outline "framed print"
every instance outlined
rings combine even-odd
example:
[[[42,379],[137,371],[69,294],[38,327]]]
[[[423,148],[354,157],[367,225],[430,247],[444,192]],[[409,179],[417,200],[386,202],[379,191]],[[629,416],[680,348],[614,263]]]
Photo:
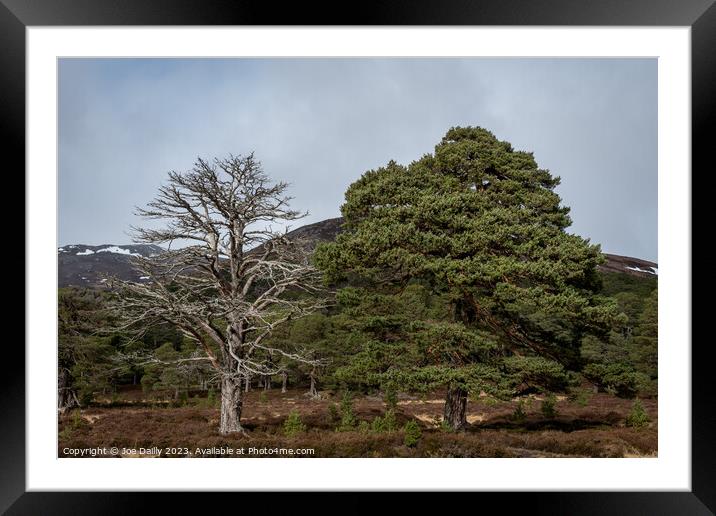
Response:
[[[711,2],[617,6],[530,2],[363,5],[353,20],[294,8],[276,12],[254,5],[128,3],[119,11],[106,2],[2,2],[3,115],[8,149],[26,174],[26,335],[24,352],[13,348],[7,375],[3,507],[11,514],[126,512],[142,491],[229,491],[463,491],[545,513],[708,514],[716,508],[708,347],[692,336],[692,171],[705,167],[713,105],[711,92],[716,11]]]

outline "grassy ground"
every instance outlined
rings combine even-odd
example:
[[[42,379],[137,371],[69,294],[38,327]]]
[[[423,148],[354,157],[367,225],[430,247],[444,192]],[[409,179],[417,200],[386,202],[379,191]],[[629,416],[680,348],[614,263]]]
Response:
[[[67,448],[119,447],[120,453],[123,448],[159,448],[141,456],[221,456],[205,449],[214,447],[291,448],[313,448],[315,457],[655,457],[657,453],[657,401],[653,399],[642,400],[650,421],[647,427],[640,428],[626,427],[624,423],[634,402],[605,394],[583,393],[577,398],[559,397],[556,403],[556,417],[547,419],[541,412],[541,397],[522,397],[525,418],[516,420],[512,417],[519,401],[502,402],[481,398],[468,402],[469,429],[455,434],[441,429],[440,422],[443,406],[440,392],[423,398],[415,396],[399,396],[396,414],[399,430],[391,432],[351,431],[336,431],[339,422],[331,405],[338,407],[341,399],[327,395],[318,400],[307,399],[302,391],[291,390],[283,395],[279,390],[249,392],[245,401],[242,420],[248,434],[227,437],[217,434],[219,411],[204,398],[190,398],[183,407],[144,399],[140,390],[130,390],[113,399],[111,404],[94,406],[60,416],[58,456],[70,456]],[[357,397],[353,404],[356,420],[370,423],[385,412],[385,405],[380,397]],[[292,410],[298,411],[307,430],[293,437],[284,436],[283,423]],[[402,427],[410,419],[419,423],[422,435],[414,446],[406,446]]]

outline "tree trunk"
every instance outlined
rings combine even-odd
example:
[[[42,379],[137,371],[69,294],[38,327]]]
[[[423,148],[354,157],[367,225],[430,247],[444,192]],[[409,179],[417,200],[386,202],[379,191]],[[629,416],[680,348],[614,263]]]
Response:
[[[247,374],[245,378],[245,392],[249,392],[251,387],[251,383],[250,376]]]
[[[282,387],[281,391],[282,393],[286,393],[287,391],[287,383],[288,375],[285,371],[283,372],[282,373]]]
[[[310,376],[310,381],[309,396],[312,398],[316,398],[319,396],[318,395],[316,387],[316,381],[314,371],[311,371]]]
[[[243,433],[243,428],[241,427],[240,420],[242,405],[242,392],[240,379],[228,376],[222,378],[221,391],[221,407],[219,432],[223,435],[234,433]]]
[[[272,386],[272,375],[268,375],[264,377],[264,390],[271,390]],[[271,358],[269,355],[267,368],[272,369],[273,363]]]
[[[466,415],[467,397],[469,392],[459,387],[449,386],[446,397],[444,408],[444,420],[451,429],[456,430],[464,429],[467,424]]]
[[[69,409],[79,405],[76,394],[70,386],[71,381],[70,378],[70,374],[68,370],[64,368],[60,368],[58,374],[58,408],[61,414]]]

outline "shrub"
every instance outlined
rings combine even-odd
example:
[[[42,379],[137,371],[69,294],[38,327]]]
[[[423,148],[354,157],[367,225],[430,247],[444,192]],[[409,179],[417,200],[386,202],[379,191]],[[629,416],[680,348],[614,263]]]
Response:
[[[634,402],[630,413],[626,419],[626,426],[637,428],[643,427],[647,426],[650,420],[645,410],[641,401],[637,398]]]
[[[450,425],[448,421],[441,417],[440,422],[440,431],[443,432],[452,433],[454,430]]]
[[[414,420],[410,420],[405,424],[404,429],[404,444],[409,447],[414,447],[419,441],[422,435],[421,430],[419,426]]]
[[[573,371],[567,371],[567,385],[570,387],[577,387],[581,384],[582,380],[582,376],[580,374]]]
[[[493,397],[489,396],[481,399],[482,403],[483,403],[487,406],[490,407],[494,406],[498,404],[498,400]]]
[[[87,424],[85,420],[82,418],[80,409],[76,409],[72,411],[70,421],[66,424],[64,429],[58,434],[59,439],[64,440],[70,439],[74,431],[79,429]]]
[[[85,420],[82,418],[80,409],[75,409],[72,413],[72,417],[71,428],[74,430],[81,428],[85,424]]]
[[[642,373],[636,372],[631,365],[624,363],[603,364],[601,363],[591,363],[584,368],[583,373],[586,378],[596,384],[601,391],[612,393],[619,397],[626,398],[633,398],[640,392],[648,388],[649,381],[649,377]]]
[[[215,390],[211,387],[208,392],[207,399],[207,404],[211,407],[212,407],[216,406],[217,402],[217,398]]]
[[[381,433],[382,432],[391,432],[397,429],[397,421],[395,415],[394,409],[388,409],[383,417],[377,417],[372,421],[371,429],[375,432]]]
[[[267,402],[267,396],[266,392],[262,391],[259,395],[259,400],[262,404],[263,403]]]
[[[573,377],[569,375],[562,365],[555,361],[544,357],[539,357],[517,356],[516,355],[505,358],[505,365],[509,374],[513,377],[513,381],[517,381],[516,385],[523,383],[529,385],[540,385],[545,389],[551,391],[560,391],[566,388],[573,381]]]
[[[584,389],[580,389],[570,394],[569,399],[577,404],[582,407],[586,407],[591,399],[592,395],[588,390]]]
[[[338,408],[336,404],[335,403],[331,403],[328,407],[328,414],[330,422],[335,424],[336,423],[340,420],[340,416]]]
[[[548,419],[552,419],[556,417],[557,413],[556,408],[556,397],[551,393],[543,399],[541,406],[541,411],[544,417]]]
[[[340,412],[340,425],[338,429],[340,431],[350,431],[354,429],[357,423],[353,409],[353,402],[351,393],[346,390],[341,401]]]
[[[511,413],[510,419],[516,422],[521,423],[526,420],[526,413],[524,409],[525,404],[523,400],[518,400],[517,406],[512,414]]]
[[[366,434],[371,430],[371,425],[366,421],[362,421],[358,424],[357,428],[359,432]]]
[[[68,426],[58,433],[59,440],[63,441],[66,440],[70,439],[72,435],[72,429]]]
[[[391,385],[385,389],[384,398],[385,402],[389,409],[394,410],[397,406],[397,394],[395,389]]]
[[[289,414],[283,425],[284,434],[289,437],[292,437],[298,434],[306,431],[306,426],[302,423],[299,412],[294,409]]]

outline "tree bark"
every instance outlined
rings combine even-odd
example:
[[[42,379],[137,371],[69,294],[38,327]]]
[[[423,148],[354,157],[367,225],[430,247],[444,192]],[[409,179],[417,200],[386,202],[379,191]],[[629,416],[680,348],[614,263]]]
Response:
[[[450,385],[448,388],[444,408],[444,419],[450,428],[454,430],[461,430],[465,428],[467,424],[466,415],[467,398],[468,392],[464,389]]]
[[[69,409],[79,405],[76,394],[70,386],[71,381],[69,371],[61,366],[58,373],[58,408],[61,414]]]
[[[240,420],[242,405],[242,392],[240,379],[229,376],[222,378],[221,391],[221,406],[219,431],[223,435],[234,433],[243,433],[244,431],[240,424]]]
[[[264,390],[271,390],[272,386],[272,376],[267,374],[264,378]],[[268,363],[268,368],[273,368],[273,363],[271,357],[269,357],[267,361]]]
[[[318,397],[318,395],[316,387],[316,382],[315,375],[314,371],[311,371],[310,376],[310,382],[309,395],[312,399]]]
[[[283,372],[282,373],[282,387],[281,391],[282,393],[286,393],[287,391],[287,383],[288,375],[285,371]]]
[[[245,382],[245,392],[249,392],[251,387],[251,381],[249,375],[246,375]]]

